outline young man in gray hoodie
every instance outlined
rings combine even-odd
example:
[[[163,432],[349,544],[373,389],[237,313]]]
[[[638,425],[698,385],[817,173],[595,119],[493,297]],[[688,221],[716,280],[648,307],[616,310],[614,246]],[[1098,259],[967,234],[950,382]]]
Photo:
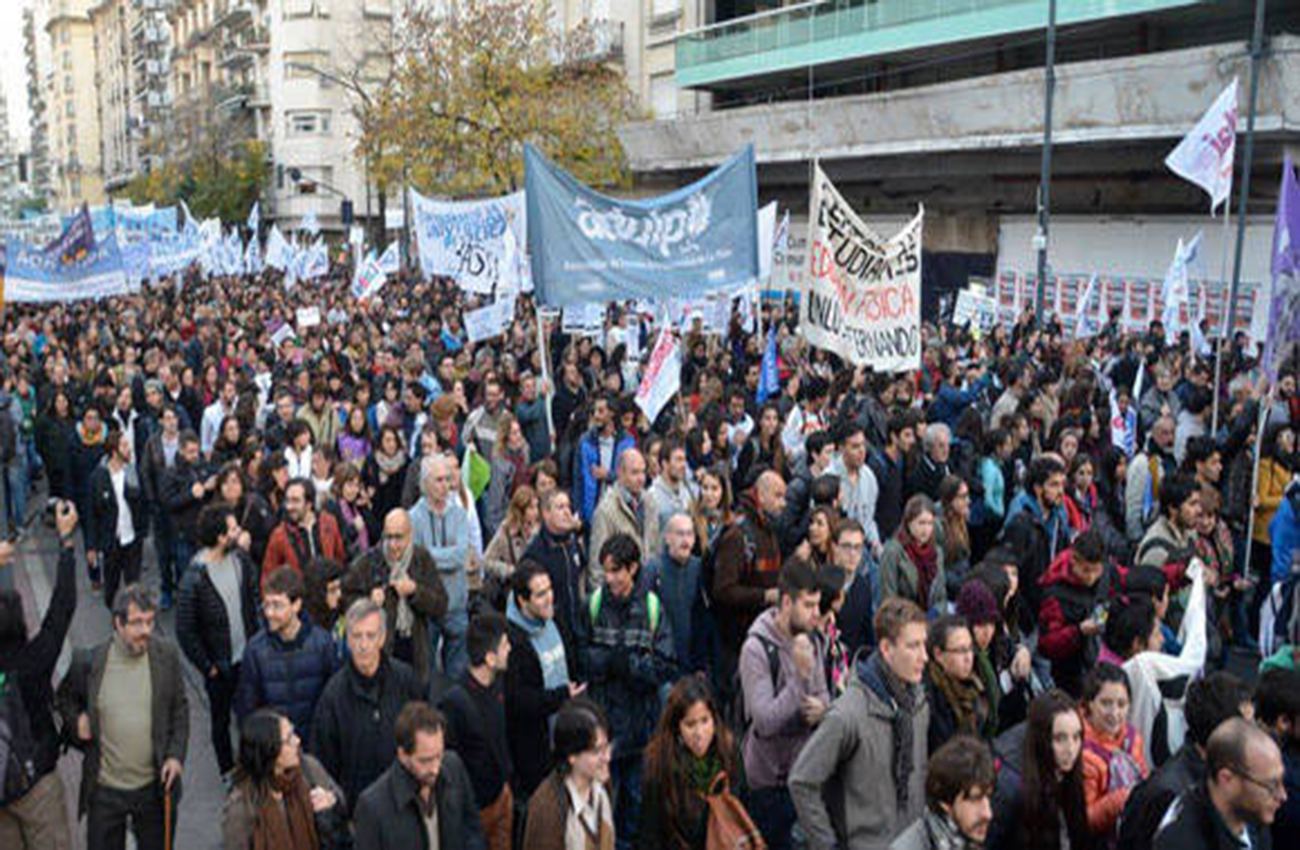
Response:
[[[923,808],[929,710],[921,682],[926,663],[926,614],[911,601],[895,596],[882,602],[873,622],[879,647],[870,657],[859,657],[846,693],[836,701],[803,748],[790,774],[789,789],[810,850],[886,850],[897,835],[920,816]]]
[[[778,582],[778,604],[759,615],[751,626],[740,653],[739,668],[745,713],[751,724],[743,746],[744,767],[751,794],[750,811],[770,850],[787,850],[791,845],[791,830],[797,818],[787,781],[798,753],[826,713],[830,697],[824,673],[825,665],[810,636],[819,615],[820,594],[815,569],[803,559],[791,559],[782,567]]]

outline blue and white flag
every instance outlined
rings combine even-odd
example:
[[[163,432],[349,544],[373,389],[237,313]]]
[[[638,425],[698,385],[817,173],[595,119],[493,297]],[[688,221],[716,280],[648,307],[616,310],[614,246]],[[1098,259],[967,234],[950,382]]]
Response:
[[[1170,345],[1174,344],[1182,327],[1181,310],[1189,305],[1189,268],[1200,263],[1200,247],[1203,233],[1199,232],[1186,244],[1180,237],[1176,250],[1175,256],[1167,272],[1163,285],[1162,298],[1164,306],[1162,316],[1162,323],[1165,329],[1166,343]]]
[[[255,236],[258,232],[260,221],[260,201],[255,201],[251,209],[247,222],[247,227]]]
[[[244,252],[244,267],[246,274],[254,276],[260,274],[264,268],[264,264],[260,249],[259,243],[255,228],[253,234],[249,240]]]
[[[357,300],[363,300],[374,296],[386,283],[387,277],[380,265],[373,248],[359,265],[351,287],[352,296]]]
[[[300,276],[304,280],[314,280],[328,275],[329,269],[328,251],[323,238],[318,238],[314,244],[304,252],[304,259]]]
[[[293,249],[283,235],[277,225],[273,225],[269,232],[265,255],[265,264],[282,272],[287,271],[293,260]]]
[[[299,229],[305,231],[314,237],[319,234],[321,228],[315,210],[310,210],[302,221]]]
[[[65,302],[138,293],[138,287],[132,287],[125,272],[116,239],[111,234],[107,239],[98,242],[89,250],[65,261],[63,257],[50,255],[44,248],[13,238],[8,241],[6,250],[5,297],[8,302],[19,303]]]
[[[518,192],[498,198],[458,202],[448,202],[424,197],[412,190],[410,195],[421,268],[426,277],[451,277],[466,292],[502,297],[510,293],[529,290],[532,284],[526,253],[519,247],[527,244],[525,193]]]
[[[527,240],[534,284],[540,304],[562,307],[596,301],[691,299],[757,282],[759,270],[755,153],[751,145],[699,181],[662,197],[640,200],[623,200],[602,195],[583,185],[533,147],[525,145],[525,163]]]
[[[760,375],[756,395],[756,402],[761,405],[780,392],[780,381],[779,377],[776,333],[776,329],[772,327],[769,331],[762,358]]]
[[[378,260],[380,269],[386,274],[397,274],[400,270],[400,246],[397,241],[393,241],[388,246]]]
[[[1076,304],[1075,330],[1075,339],[1089,338],[1097,334],[1100,322],[1088,315],[1088,306],[1091,301],[1097,285],[1097,276],[1094,272],[1089,280],[1086,288]],[[1102,310],[1104,314],[1104,305]]]

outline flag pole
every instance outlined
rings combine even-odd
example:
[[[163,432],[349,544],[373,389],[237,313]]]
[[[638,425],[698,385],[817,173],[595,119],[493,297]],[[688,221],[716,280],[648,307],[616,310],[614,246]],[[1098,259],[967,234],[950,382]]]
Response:
[[[1221,392],[1223,344],[1231,332],[1227,322],[1227,309],[1230,305],[1224,304],[1225,311],[1221,315],[1222,328],[1215,341],[1215,367],[1211,435],[1217,435],[1218,426]],[[1228,283],[1227,270],[1228,247],[1230,239],[1231,195],[1230,190],[1225,200],[1225,216],[1223,222],[1223,229],[1221,249],[1221,269],[1220,280],[1221,284]]]
[[[1257,100],[1262,52],[1265,12],[1265,0],[1256,0],[1251,52],[1251,80],[1248,105],[1246,138],[1241,185],[1238,207],[1238,218],[1233,271],[1228,309],[1228,333],[1235,325],[1236,300],[1239,289],[1253,160],[1253,150]]]
[[[1259,473],[1261,462],[1262,442],[1273,399],[1274,390],[1272,386],[1263,401],[1258,416],[1258,422],[1256,438],[1254,448],[1254,459],[1250,495],[1250,506],[1246,528],[1246,541],[1243,566],[1249,576],[1253,539],[1253,526],[1257,505],[1257,492]]]

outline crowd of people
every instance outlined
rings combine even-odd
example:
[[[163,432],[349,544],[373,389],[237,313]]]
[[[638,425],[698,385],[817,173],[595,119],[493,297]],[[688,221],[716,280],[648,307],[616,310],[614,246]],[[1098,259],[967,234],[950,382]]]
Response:
[[[681,391],[651,423],[634,400],[657,318],[613,304],[600,331],[577,336],[522,297],[503,336],[471,344],[461,318],[476,302],[449,281],[398,276],[370,303],[355,303],[344,279],[286,289],[271,279],[186,277],[131,297],[6,311],[0,449],[10,540],[48,523],[60,541],[55,589],[39,623],[14,589],[15,548],[0,545],[0,847],[63,850],[81,828],[91,850],[169,848],[178,818],[194,816],[183,794],[191,716],[186,675],[201,680],[226,801],[219,817],[226,850],[429,848],[433,850],[788,850],[1166,850],[1295,847],[1300,836],[1300,570],[1293,566],[1300,534],[1300,401],[1293,362],[1269,385],[1241,334],[1226,342],[1221,373],[1158,324],[1133,330],[1118,319],[1080,341],[1029,311],[984,335],[946,323],[928,326],[920,370],[879,375],[807,346],[790,301],[766,300],[756,329],[709,333],[691,316],[682,332]],[[111,613],[112,633],[55,673],[77,607],[78,570]],[[80,788],[66,790],[56,765],[69,747],[83,752]],[[294,328],[296,307],[320,306],[321,325]],[[760,378],[768,334],[780,386]],[[65,795],[75,789],[79,821],[68,823]],[[1242,678],[1224,668],[1245,657]]]

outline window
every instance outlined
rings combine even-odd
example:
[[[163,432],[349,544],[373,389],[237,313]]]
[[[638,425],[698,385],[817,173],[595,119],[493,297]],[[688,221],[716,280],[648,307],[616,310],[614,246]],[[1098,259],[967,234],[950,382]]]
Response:
[[[72,67],[72,55],[70,51],[64,51],[62,58],[62,68],[69,71]]]
[[[67,101],[65,108],[65,113],[66,117],[71,118],[75,118],[75,110],[73,101]]]
[[[310,79],[325,83],[319,72],[325,70],[329,60],[329,52],[321,51],[284,52],[283,59],[286,79]]]
[[[71,75],[65,75],[64,80],[64,92],[71,94],[74,90],[73,79]]]
[[[330,131],[330,113],[326,111],[296,111],[286,113],[287,125],[287,134],[291,136],[318,135],[328,135]]]

